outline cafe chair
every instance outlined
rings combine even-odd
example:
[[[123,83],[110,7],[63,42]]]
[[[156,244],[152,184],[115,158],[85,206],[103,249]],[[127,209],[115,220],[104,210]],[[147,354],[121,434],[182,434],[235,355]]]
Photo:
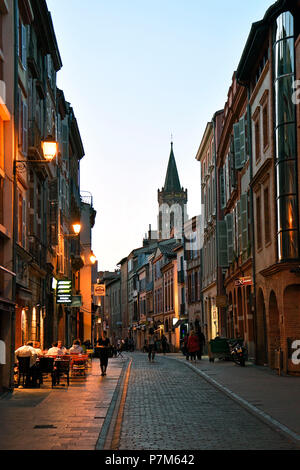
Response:
[[[30,357],[17,357],[18,361],[18,387],[20,386],[21,378],[23,379],[22,385],[24,386],[29,384],[30,380]]]
[[[59,385],[61,377],[65,377],[67,381],[67,386],[69,386],[69,379],[70,365],[70,361],[67,359],[61,359],[55,361],[54,372],[55,381],[55,385]]]
[[[43,375],[51,375],[52,383],[52,389],[55,384],[54,369],[54,358],[52,357],[40,357],[39,362],[39,376],[40,384],[43,383]]]

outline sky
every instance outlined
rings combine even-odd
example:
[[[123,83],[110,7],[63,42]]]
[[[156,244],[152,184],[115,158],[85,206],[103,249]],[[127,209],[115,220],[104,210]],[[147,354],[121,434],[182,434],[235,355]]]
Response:
[[[119,261],[141,245],[150,223],[154,231],[157,227],[158,202],[156,193],[164,184],[170,152],[171,135],[173,136],[174,150],[181,186],[188,189],[188,215],[192,217],[201,213],[200,165],[195,158],[207,123],[211,120],[214,113],[224,107],[234,71],[237,67],[253,22],[261,20],[273,0],[213,0],[209,2],[201,0],[46,0],[51,13],[63,65],[62,70],[58,72],[57,83],[74,109],[85,151],[80,167],[81,190],[92,193],[94,207],[97,212],[96,222],[92,232],[92,248],[98,260],[98,271],[115,270]]]

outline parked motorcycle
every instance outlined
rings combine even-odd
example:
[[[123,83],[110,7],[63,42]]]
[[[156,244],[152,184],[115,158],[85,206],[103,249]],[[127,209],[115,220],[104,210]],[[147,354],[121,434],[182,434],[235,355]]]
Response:
[[[231,356],[232,360],[237,364],[243,367],[245,366],[245,363],[247,359],[248,353],[247,348],[242,344],[244,343],[240,340],[237,340],[233,341],[229,341],[229,344]]]

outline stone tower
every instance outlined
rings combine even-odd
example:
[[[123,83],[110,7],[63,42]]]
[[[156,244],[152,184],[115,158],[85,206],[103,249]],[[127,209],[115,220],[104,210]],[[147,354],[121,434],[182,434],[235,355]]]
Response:
[[[181,187],[173,150],[173,142],[171,142],[171,149],[167,171],[164,187],[158,191],[159,214],[158,217],[158,236],[159,240],[168,239],[174,234],[174,238],[181,238],[183,233],[184,223],[187,219],[187,206],[186,206],[188,198],[187,194],[187,190]]]

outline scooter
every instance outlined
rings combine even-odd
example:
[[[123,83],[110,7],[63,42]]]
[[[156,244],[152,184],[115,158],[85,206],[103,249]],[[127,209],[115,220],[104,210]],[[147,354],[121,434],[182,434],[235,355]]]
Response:
[[[233,341],[229,342],[230,351],[232,360],[237,364],[243,367],[244,367],[247,359],[248,354],[247,349],[240,340],[235,340],[237,341]]]

